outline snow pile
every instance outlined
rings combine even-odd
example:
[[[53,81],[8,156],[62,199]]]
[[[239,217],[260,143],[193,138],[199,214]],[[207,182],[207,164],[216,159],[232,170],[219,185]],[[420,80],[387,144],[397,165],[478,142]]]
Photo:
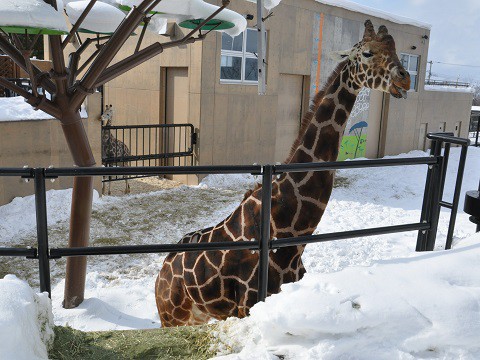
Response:
[[[26,282],[22,281],[11,275],[7,275],[0,282],[0,338],[2,342],[0,356],[3,359],[29,360],[42,359],[47,359],[48,355],[47,350],[53,341],[53,317],[50,300],[46,293],[36,295]]]
[[[2,0],[0,3],[0,22],[2,26],[24,26],[59,30],[68,33],[68,29],[62,13],[57,11],[50,5],[41,0]]]
[[[268,10],[270,10],[278,5],[281,1],[282,0],[264,0],[264,7]],[[254,3],[257,3],[257,1],[255,0],[247,0]]]
[[[0,122],[14,121],[31,120],[40,120],[53,119],[52,116],[40,110],[35,110],[31,105],[27,103],[23,97],[18,96],[16,97],[0,98]],[[82,104],[81,117],[84,118],[88,118],[88,115],[86,111],[84,106]]]
[[[380,262],[368,267],[351,267],[336,273],[324,274],[308,274],[299,283],[283,285],[281,293],[267,298],[266,302],[258,304],[252,309],[250,318],[242,320],[230,320],[222,327],[227,331],[219,337],[234,350],[244,346],[240,354],[227,356],[220,359],[250,359],[265,358],[266,351],[286,359],[406,359],[427,358],[444,359],[463,358],[480,359],[480,344],[477,337],[480,332],[480,274],[476,269],[480,260],[480,234],[476,234],[452,251],[418,254],[414,257]]]
[[[125,14],[117,8],[104,2],[97,1],[82,23],[81,28],[87,30],[98,33],[109,34],[114,32],[125,17]],[[65,6],[69,21],[73,24],[75,24],[86,8],[89,4],[90,0],[71,2]]]
[[[228,189],[249,189],[254,187],[258,183],[262,181],[260,176],[256,176],[249,174],[214,174],[206,176],[200,183],[199,186],[205,188]]]

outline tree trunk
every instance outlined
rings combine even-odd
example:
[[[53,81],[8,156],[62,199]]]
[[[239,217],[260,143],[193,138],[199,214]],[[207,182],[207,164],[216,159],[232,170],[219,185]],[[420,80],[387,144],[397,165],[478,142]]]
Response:
[[[69,247],[83,247],[88,246],[89,242],[91,214],[93,193],[93,177],[76,177],[74,181],[70,222]],[[68,106],[67,102],[62,109],[63,117],[61,120],[63,131],[76,166],[85,167],[96,165],[91,149],[80,115],[79,111],[72,113]],[[87,262],[85,257],[67,257],[65,288],[63,306],[68,309],[76,307],[82,303],[84,299],[86,268]]]

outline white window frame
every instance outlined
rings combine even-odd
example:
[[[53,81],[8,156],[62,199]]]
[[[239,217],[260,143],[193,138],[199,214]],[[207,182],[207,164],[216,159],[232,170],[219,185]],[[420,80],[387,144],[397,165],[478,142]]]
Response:
[[[413,88],[409,90],[414,92],[418,91],[419,76],[420,60],[420,55],[411,54],[407,53],[401,53],[400,56],[400,60],[402,64],[403,65],[402,61],[401,61],[403,56],[408,56],[408,60],[407,67],[405,68],[409,73],[411,75],[415,75],[416,81]],[[415,71],[409,70],[412,57],[413,59],[414,57],[417,61],[417,70]]]
[[[242,57],[241,80],[227,79],[222,79],[220,70],[220,84],[229,84],[252,85],[258,85],[258,80],[245,80],[245,73],[246,59],[256,59],[258,63],[258,57],[254,53],[246,52],[247,37],[248,29],[255,32],[254,36],[257,38],[257,29],[253,28],[247,28],[243,33],[242,51],[238,51],[228,50],[221,49],[220,60],[223,56]],[[258,40],[257,45],[258,47]]]

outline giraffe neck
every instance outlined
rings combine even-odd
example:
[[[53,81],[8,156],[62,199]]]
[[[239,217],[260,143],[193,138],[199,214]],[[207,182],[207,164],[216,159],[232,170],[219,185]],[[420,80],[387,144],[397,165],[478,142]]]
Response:
[[[307,125],[302,137],[289,162],[294,163],[319,162],[336,161],[346,124],[353,107],[360,88],[354,80],[350,76],[353,65],[348,62],[327,88],[324,96],[313,115],[309,124]]]
[[[272,201],[273,237],[299,236],[312,234],[317,227],[324,212],[333,188],[334,171],[319,171],[315,172],[293,172],[284,174],[273,182]],[[326,89],[325,94],[310,122],[306,127],[296,149],[293,150],[290,162],[295,163],[336,161],[347,120],[353,107],[360,88],[350,77],[351,71],[350,65],[346,64]],[[304,246],[299,246],[298,251],[302,254]],[[287,253],[287,257],[292,255]]]

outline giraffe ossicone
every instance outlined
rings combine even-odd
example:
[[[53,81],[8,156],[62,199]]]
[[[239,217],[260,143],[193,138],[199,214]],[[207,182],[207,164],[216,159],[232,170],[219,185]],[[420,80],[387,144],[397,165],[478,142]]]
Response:
[[[340,54],[341,61],[320,92],[316,94],[303,120],[299,134],[285,163],[323,162],[336,160],[347,121],[361,88],[366,87],[386,92],[397,98],[405,97],[410,87],[410,76],[401,64],[396,53],[395,42],[385,26],[380,26],[377,34],[371,22],[367,19],[363,39],[350,50]],[[247,316],[251,307],[257,302],[258,270],[258,253],[253,254],[247,250],[168,254],[156,281],[155,292],[158,311],[163,326],[195,325],[205,323],[212,318],[222,320],[232,316],[241,317]],[[320,172],[286,173],[272,181],[271,215],[271,239],[310,235],[315,231],[325,210],[333,188],[334,170]],[[260,238],[261,185],[246,193],[240,205],[224,220],[214,227],[193,232],[184,236],[180,243],[235,241],[249,241]],[[278,293],[282,284],[300,280],[305,272],[301,257],[306,246],[290,246],[269,254],[269,266],[268,295]]]

